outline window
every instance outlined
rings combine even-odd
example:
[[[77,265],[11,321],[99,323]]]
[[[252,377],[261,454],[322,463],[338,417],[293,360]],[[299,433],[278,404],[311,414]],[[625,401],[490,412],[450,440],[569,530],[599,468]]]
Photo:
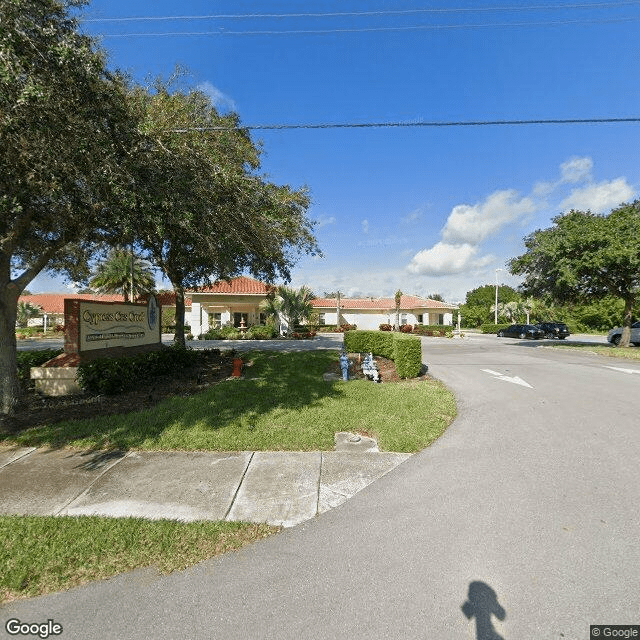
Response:
[[[318,324],[321,325],[325,325],[325,313],[319,313],[318,316]]]
[[[436,324],[443,325],[444,323],[444,314],[438,314],[438,323]]]
[[[419,324],[423,324],[423,314],[418,314],[417,317],[417,323]]]
[[[407,315],[406,313],[402,313],[401,316],[401,323],[400,321],[401,326],[403,326],[407,324]]]
[[[215,328],[220,328],[221,326],[221,318],[222,314],[220,313],[210,313],[209,316],[209,326]]]
[[[265,313],[260,313],[259,316],[259,324],[264,326],[265,324],[266,326],[267,317]]]

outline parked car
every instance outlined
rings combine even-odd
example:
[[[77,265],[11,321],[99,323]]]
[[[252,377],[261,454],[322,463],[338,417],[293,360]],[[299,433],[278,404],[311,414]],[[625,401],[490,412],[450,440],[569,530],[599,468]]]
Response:
[[[564,339],[570,335],[570,332],[566,324],[562,323],[554,322],[543,322],[536,325],[537,326],[544,331],[546,338],[555,338]]]
[[[523,339],[526,338],[539,339],[545,337],[545,332],[541,329],[534,325],[528,324],[514,324],[504,329],[500,329],[497,333],[497,337],[510,337]]]
[[[617,327],[609,331],[607,338],[608,342],[618,346],[621,340],[623,329],[622,327]],[[640,321],[637,321],[631,325],[631,336],[630,341],[636,346],[640,346]]]

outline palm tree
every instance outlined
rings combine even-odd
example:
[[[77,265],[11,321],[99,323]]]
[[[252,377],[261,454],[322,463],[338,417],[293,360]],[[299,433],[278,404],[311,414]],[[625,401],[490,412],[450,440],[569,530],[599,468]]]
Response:
[[[128,302],[131,294],[132,278],[131,270],[133,261],[133,300],[143,294],[151,292],[155,289],[155,279],[148,262],[133,256],[126,248],[114,248],[110,252],[105,261],[98,266],[89,284],[99,293],[123,293],[124,301]]]
[[[402,290],[398,290],[395,294],[396,317],[395,325],[394,329],[398,332],[400,325],[400,310],[401,298],[403,294]]]
[[[19,301],[17,307],[17,323],[19,327],[28,327],[28,320],[32,318],[37,316],[41,311],[41,307],[30,302]]]
[[[285,319],[289,327],[289,331],[293,331],[298,324],[303,320],[308,318],[313,311],[311,300],[315,297],[313,293],[308,287],[304,286],[297,290],[284,286],[279,286],[278,291],[279,299],[274,301],[278,311]]]

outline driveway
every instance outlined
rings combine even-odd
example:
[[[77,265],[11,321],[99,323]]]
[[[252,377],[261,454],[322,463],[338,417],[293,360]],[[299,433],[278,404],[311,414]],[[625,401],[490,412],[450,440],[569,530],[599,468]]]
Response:
[[[29,621],[55,620],[65,626],[64,638],[249,638],[322,639],[418,638],[496,640],[589,639],[589,624],[638,624],[638,594],[640,590],[639,447],[640,367],[625,361],[544,348],[542,344],[482,338],[425,341],[424,356],[430,372],[456,392],[460,416],[438,441],[356,495],[347,503],[304,524],[252,546],[167,577],[158,577],[152,570],[138,571],[70,592],[6,605],[1,611],[3,620],[13,617]]]

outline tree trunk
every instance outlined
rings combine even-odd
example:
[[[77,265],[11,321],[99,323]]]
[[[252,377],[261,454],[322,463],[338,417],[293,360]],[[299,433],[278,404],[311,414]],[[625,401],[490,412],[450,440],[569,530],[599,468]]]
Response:
[[[185,317],[185,305],[184,288],[180,285],[172,281],[172,283],[176,297],[175,329],[174,340],[175,344],[184,347],[186,346],[184,329],[185,329],[184,323]]]
[[[631,327],[633,319],[633,308],[635,301],[635,296],[633,296],[625,299],[624,319],[623,324],[623,330],[619,347],[630,347]]]
[[[16,285],[11,284],[0,288],[4,289],[4,294],[0,300],[0,393],[1,400],[0,429],[3,423],[8,424],[11,415],[15,413],[20,400],[20,387],[17,374],[17,350],[15,332],[18,296]]]

